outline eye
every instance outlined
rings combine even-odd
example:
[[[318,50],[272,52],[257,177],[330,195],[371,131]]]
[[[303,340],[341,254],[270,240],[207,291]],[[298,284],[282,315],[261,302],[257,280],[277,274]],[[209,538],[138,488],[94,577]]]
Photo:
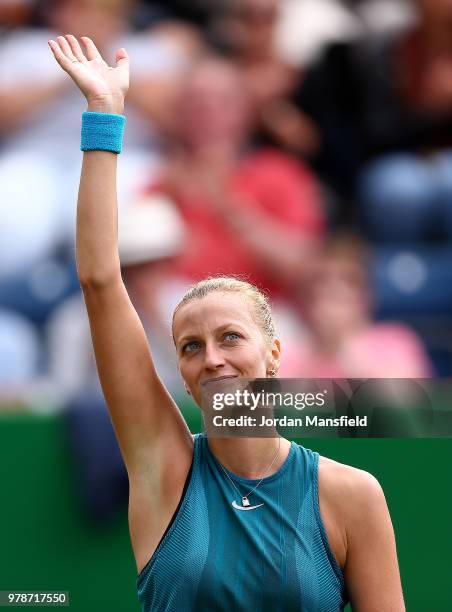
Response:
[[[182,352],[184,353],[188,353],[193,352],[199,348],[201,344],[197,341],[191,341],[187,343],[182,347]]]
[[[236,332],[229,332],[225,334],[224,338],[232,342],[239,340],[242,336]]]

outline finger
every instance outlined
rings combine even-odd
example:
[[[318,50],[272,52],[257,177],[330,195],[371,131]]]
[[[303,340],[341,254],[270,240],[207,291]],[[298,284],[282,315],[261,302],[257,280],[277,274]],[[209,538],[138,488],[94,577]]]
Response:
[[[72,52],[72,51],[66,39],[62,36],[57,36],[57,40],[62,51],[65,56],[71,61],[75,61],[76,59]]]
[[[116,63],[117,67],[124,68],[128,68],[129,62],[128,54],[124,48],[120,48],[120,49],[116,51]]]
[[[72,61],[63,53],[60,46],[57,42],[53,40],[49,40],[48,43],[51,49],[56,60],[62,68],[66,71],[68,71],[72,65]]]
[[[68,42],[73,54],[78,61],[83,63],[87,62],[87,60],[82,50],[78,41],[75,37],[75,36],[69,34],[65,37]]]
[[[93,41],[88,37],[83,36],[81,39],[84,45],[86,50],[85,52],[88,59],[88,60],[103,59],[96,47]]]

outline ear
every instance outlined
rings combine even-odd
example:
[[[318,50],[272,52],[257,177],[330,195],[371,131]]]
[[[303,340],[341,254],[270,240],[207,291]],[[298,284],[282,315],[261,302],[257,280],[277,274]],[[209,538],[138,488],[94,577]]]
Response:
[[[279,339],[274,339],[271,348],[269,357],[268,370],[274,370],[278,372],[280,366],[281,352],[281,347]]]

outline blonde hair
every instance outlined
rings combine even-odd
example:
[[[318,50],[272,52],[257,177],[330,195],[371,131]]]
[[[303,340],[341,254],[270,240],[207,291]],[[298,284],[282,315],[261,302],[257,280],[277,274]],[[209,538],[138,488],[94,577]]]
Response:
[[[240,293],[246,296],[253,308],[255,319],[265,338],[271,343],[275,337],[275,327],[273,322],[270,303],[268,297],[259,289],[254,285],[249,282],[234,276],[213,276],[200,281],[189,288],[175,309],[173,315],[173,321],[178,310],[187,303],[197,299],[201,299],[210,294],[216,292],[233,292]]]

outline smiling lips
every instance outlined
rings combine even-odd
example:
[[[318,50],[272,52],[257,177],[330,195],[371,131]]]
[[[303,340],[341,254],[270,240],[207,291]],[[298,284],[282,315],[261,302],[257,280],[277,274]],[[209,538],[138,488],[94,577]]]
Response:
[[[215,382],[227,379],[234,378],[238,377],[238,375],[226,375],[220,377],[207,379],[201,382],[201,384],[205,384],[211,382]]]

